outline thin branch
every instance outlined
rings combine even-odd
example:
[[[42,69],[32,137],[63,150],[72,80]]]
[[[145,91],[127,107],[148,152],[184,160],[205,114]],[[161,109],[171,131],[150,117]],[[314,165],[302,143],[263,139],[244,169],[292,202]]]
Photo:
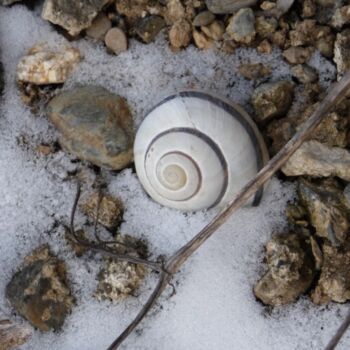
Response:
[[[160,296],[166,287],[171,278],[194,252],[224,224],[231,215],[245,204],[251,196],[273,176],[311,134],[336,104],[340,100],[345,96],[350,84],[350,72],[348,72],[341,80],[333,85],[326,97],[298,132],[294,136],[265,166],[236,196],[230,204],[221,212],[191,240],[174,254],[165,265],[165,269],[168,273],[164,272],[160,274],[159,279],[154,291],[143,308],[132,322],[114,342],[109,346],[108,350],[116,350],[144,318]]]
[[[72,209],[71,213],[70,224],[70,233],[74,240],[79,244],[92,250],[105,253],[106,254],[112,256],[118,260],[125,261],[136,264],[139,264],[158,272],[165,272],[161,263],[155,262],[150,261],[130,255],[117,253],[113,248],[107,246],[103,243],[90,241],[90,240],[83,239],[78,236],[75,231],[74,225],[76,209],[81,195],[81,187],[79,181],[77,184],[77,190]]]
[[[350,311],[347,316],[343,322],[338,329],[336,333],[328,344],[325,350],[331,350],[335,349],[341,339],[347,330],[350,325]]]

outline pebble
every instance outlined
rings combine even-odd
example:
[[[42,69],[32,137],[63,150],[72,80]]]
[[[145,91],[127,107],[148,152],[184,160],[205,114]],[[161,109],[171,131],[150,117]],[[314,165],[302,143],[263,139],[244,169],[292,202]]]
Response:
[[[312,83],[317,81],[318,80],[318,76],[317,71],[313,68],[305,64],[301,65],[297,65],[292,67],[291,72],[292,70],[292,75],[300,82],[304,84]]]
[[[81,60],[82,56],[77,48],[63,47],[59,49],[54,49],[45,44],[38,44],[30,49],[26,55],[21,58],[17,66],[17,80],[23,82],[39,85],[52,84],[63,84]]]
[[[127,37],[126,37],[125,33],[121,29],[114,27],[109,30],[106,34],[105,39],[105,43],[108,49],[110,49],[113,53],[117,55],[125,51],[127,51],[128,45]]]
[[[214,45],[214,41],[210,38],[207,37],[204,33],[197,30],[193,30],[193,38],[196,46],[200,49],[209,49],[213,47]]]
[[[94,86],[85,86],[62,92],[51,100],[47,107],[46,111],[49,118],[56,127],[60,133],[59,141],[62,147],[80,159],[89,161],[95,165],[117,170],[123,169],[132,161],[134,136],[132,115],[127,104],[126,100],[119,96],[114,94],[103,88]]]
[[[282,53],[283,57],[291,64],[302,64],[308,61],[311,57],[313,50],[312,48],[306,47],[307,48],[301,47],[290,47]]]
[[[254,40],[256,32],[255,31],[255,21],[254,12],[249,8],[242,8],[237,13],[232,16],[226,29],[226,32],[230,38],[235,40],[236,42],[244,44],[250,44]]]
[[[69,288],[67,278],[66,267],[65,263],[54,256],[47,245],[43,245],[34,250],[30,255],[26,257],[19,271],[15,273],[6,288],[6,296],[17,313],[29,321],[35,327],[42,331],[60,330],[64,322],[66,317],[71,311],[74,301]]]
[[[269,76],[271,73],[271,69],[260,63],[256,63],[258,64],[241,64],[238,69],[241,75],[242,74],[246,79],[251,80],[256,80]]]
[[[204,11],[197,14],[192,23],[193,25],[193,26],[197,27],[206,26],[210,24],[215,20],[215,16],[212,12],[208,11]]]
[[[288,176],[296,176],[307,175],[313,177],[325,177],[336,176],[347,181],[350,181],[350,152],[346,149],[324,145],[317,141],[312,141],[303,142],[301,147],[296,151],[282,168],[283,173]]]
[[[202,26],[201,29],[204,34],[215,41],[221,41],[223,38],[225,30],[224,23],[220,21],[216,20],[207,26]]]
[[[112,26],[112,24],[110,20],[107,16],[103,14],[99,14],[92,23],[92,24],[86,31],[87,36],[94,39],[98,40],[102,40],[105,36],[107,32]]]
[[[141,38],[143,42],[148,43],[152,42],[158,34],[166,25],[166,24],[163,18],[159,16],[155,15],[152,15],[141,19],[137,22],[135,30],[136,30],[136,34]]]
[[[171,45],[174,49],[178,49],[187,47],[190,43],[192,36],[192,29],[190,24],[187,20],[183,19],[180,19],[180,20],[174,23],[171,28],[169,32],[169,40]]]
[[[26,325],[18,324],[14,323],[7,319],[3,319],[0,315],[0,350],[9,350],[17,348],[21,345],[25,344],[32,335],[32,331],[30,327]]]
[[[242,8],[253,6],[257,3],[257,0],[205,0],[205,3],[210,12],[214,13],[215,14],[231,14]]]
[[[262,84],[257,88],[256,88],[252,95],[252,103],[256,116],[256,120],[259,122],[265,122],[274,118],[284,116],[288,111],[293,101],[294,91],[294,84],[289,81],[284,80],[279,82],[267,83]]]
[[[23,1],[21,0],[0,0],[0,5],[7,6],[12,4],[16,2]]]

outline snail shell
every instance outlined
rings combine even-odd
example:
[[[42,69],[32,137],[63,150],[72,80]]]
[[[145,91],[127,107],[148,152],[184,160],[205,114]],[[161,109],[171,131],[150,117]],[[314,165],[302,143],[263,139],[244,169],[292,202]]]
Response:
[[[268,161],[268,154],[263,140],[256,126],[249,116],[243,109],[224,98],[200,91],[183,91],[170,96],[164,99],[149,111],[137,132],[134,147],[134,157],[137,174],[146,192],[156,201],[168,207],[189,211],[209,208],[219,205],[224,207],[234,196],[259,170]],[[262,190],[251,199],[251,204],[258,204],[262,194]]]

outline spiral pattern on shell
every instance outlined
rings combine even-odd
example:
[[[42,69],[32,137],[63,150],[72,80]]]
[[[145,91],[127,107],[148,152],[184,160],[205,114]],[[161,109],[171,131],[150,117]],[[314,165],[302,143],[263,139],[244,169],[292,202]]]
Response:
[[[240,107],[223,98],[200,91],[183,91],[165,98],[148,112],[137,133],[134,148],[134,155],[136,170],[139,178],[146,191],[155,201],[167,206],[183,210],[196,210],[210,208],[214,206],[227,204],[240,189],[253,177],[268,159],[268,154],[262,138],[256,126],[247,113]],[[261,191],[251,200],[255,205],[261,198]]]

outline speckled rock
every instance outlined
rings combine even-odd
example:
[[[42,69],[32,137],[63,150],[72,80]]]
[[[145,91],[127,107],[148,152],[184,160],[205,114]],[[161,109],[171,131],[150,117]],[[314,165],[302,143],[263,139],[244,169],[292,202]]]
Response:
[[[265,122],[272,119],[276,117],[280,117],[286,114],[292,104],[294,92],[294,84],[289,81],[279,81],[274,83],[266,83],[261,85],[253,92],[252,99],[252,104],[254,108],[256,116],[256,120],[259,122]]]
[[[33,251],[30,255],[26,257],[22,266],[15,274],[6,288],[6,296],[18,314],[19,314],[29,321],[32,325],[42,331],[59,330],[62,326],[66,317],[71,311],[74,301],[68,286],[65,263],[52,255],[48,246],[44,245]]]
[[[90,27],[95,18],[106,4],[110,2],[110,0],[78,0],[74,1],[68,0],[45,0],[42,12],[42,18],[60,26],[67,30],[70,35],[74,36],[78,35],[81,31]]]
[[[300,82],[304,84],[312,83],[318,80],[318,76],[317,71],[313,68],[305,64],[303,65],[298,65],[294,66],[291,70],[294,77]]]
[[[314,227],[318,236],[322,238],[326,238],[331,244],[336,245],[344,242],[347,238],[350,225],[350,206],[347,205],[347,201],[340,188],[330,181],[323,181],[318,184],[303,180],[298,182],[298,196],[300,203],[306,210],[310,224]]]
[[[288,176],[293,176],[308,175],[314,177],[325,177],[336,176],[350,182],[350,152],[346,149],[335,147],[329,147],[320,143],[320,142],[311,140],[303,143],[301,147],[295,152],[282,168],[283,173]]]
[[[346,29],[339,33],[337,34],[336,39],[334,46],[334,62],[336,63],[337,67],[338,75],[341,76],[349,69],[350,69],[350,29]]]
[[[98,207],[99,205],[98,218],[98,222],[102,225],[112,230],[117,228],[120,224],[123,218],[123,210],[124,212],[123,204],[120,199],[113,197],[109,195],[101,195],[100,197],[98,193],[94,193],[88,197],[83,204],[80,205],[81,211],[88,216],[91,220],[95,221]]]
[[[30,337],[32,333],[31,328],[26,325],[12,323],[12,322],[6,319],[2,319],[0,314],[0,350],[9,350],[17,348],[27,342]]]
[[[51,100],[47,107],[47,114],[60,133],[60,137],[59,141],[63,148],[64,148],[80,159],[89,161],[96,165],[110,168],[116,170],[122,169],[130,163],[132,159],[132,150],[134,137],[132,117],[128,106],[126,100],[121,97],[110,92],[103,88],[94,86],[86,86],[63,92]]]
[[[78,49],[69,47],[63,47],[58,49],[54,49],[45,44],[38,44],[30,49],[26,55],[22,57],[17,66],[17,80],[23,82],[39,85],[54,84],[59,84],[64,83],[69,76],[80,61],[83,58]]]
[[[95,297],[100,300],[108,300],[116,302],[133,294],[139,287],[146,274],[146,270],[144,266],[110,258],[105,260],[105,262],[98,276],[99,283],[95,293]],[[120,254],[125,254],[132,255],[136,257],[147,258],[147,247],[143,242],[128,235],[121,235],[116,237],[116,242],[120,243],[115,246],[115,250]]]
[[[229,37],[239,43],[246,44],[250,44],[254,40],[256,32],[255,29],[255,19],[254,12],[249,8],[242,8],[237,13],[232,16],[226,29],[226,32]]]
[[[257,2],[257,0],[205,0],[206,5],[211,12],[215,14],[231,14],[240,9],[243,8],[255,5]]]
[[[266,247],[266,258],[268,267],[268,271],[254,287],[254,292],[257,298],[267,305],[277,306],[294,302],[299,296],[306,292],[311,285],[315,276],[316,268],[315,259],[312,252],[311,239],[302,235],[292,234],[274,236]]]
[[[312,301],[317,304],[326,304],[332,301],[342,303],[350,300],[350,245],[348,241],[346,244],[338,247],[333,246],[330,244],[324,244],[322,249],[323,255],[323,262],[321,274],[319,280],[315,289],[311,296]]]
[[[163,18],[159,16],[155,15],[151,15],[141,19],[137,22],[135,30],[137,35],[141,38],[143,42],[148,43],[152,42],[158,34],[166,25],[166,24]]]

